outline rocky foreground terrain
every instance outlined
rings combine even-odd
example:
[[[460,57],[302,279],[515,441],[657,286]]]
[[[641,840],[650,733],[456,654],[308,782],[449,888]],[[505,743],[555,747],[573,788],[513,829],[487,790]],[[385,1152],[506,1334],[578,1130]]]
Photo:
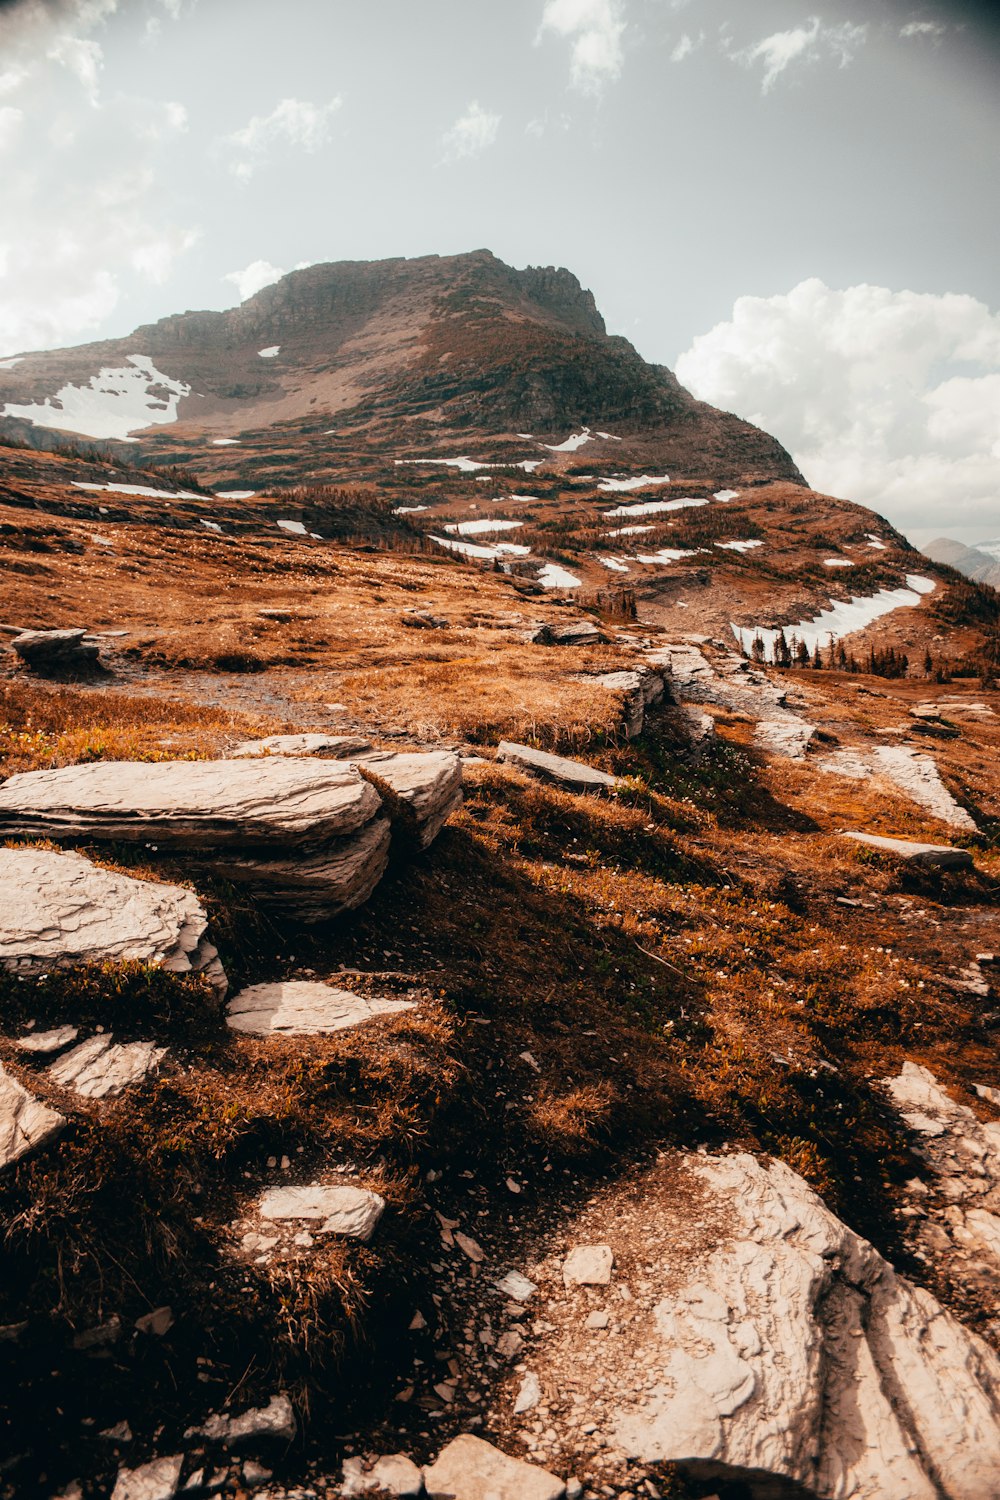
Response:
[[[699,404],[604,329],[591,299],[566,272],[515,271],[482,254],[296,273],[229,314],[183,314],[118,344],[28,356],[3,372],[8,444],[0,448],[0,772],[0,1493],[93,1498],[414,1496],[454,1500],[674,1499],[993,1500],[1000,1492],[1000,967],[998,595],[919,554],[872,512],[811,491],[772,438]]]

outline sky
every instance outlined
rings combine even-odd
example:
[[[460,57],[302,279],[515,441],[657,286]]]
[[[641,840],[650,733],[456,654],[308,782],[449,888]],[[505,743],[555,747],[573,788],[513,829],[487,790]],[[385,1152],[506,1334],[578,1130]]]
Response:
[[[592,290],[612,332],[626,335],[647,359],[671,366],[695,394],[757,422],[783,440],[814,487],[872,505],[918,542],[943,533],[971,543],[1000,533],[1000,7],[971,0],[492,0],[80,0],[0,0],[0,356],[115,336],[179,310],[230,307],[286,271],[314,262],[489,249],[513,265],[567,265]]]

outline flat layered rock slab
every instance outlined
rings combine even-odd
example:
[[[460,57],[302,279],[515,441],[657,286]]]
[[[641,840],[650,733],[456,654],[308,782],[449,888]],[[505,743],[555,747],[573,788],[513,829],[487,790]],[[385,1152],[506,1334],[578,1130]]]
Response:
[[[116,1096],[157,1070],[167,1050],[149,1042],[115,1044],[110,1034],[101,1034],[85,1041],[50,1066],[47,1075],[51,1081],[86,1098],[98,1099]]]
[[[758,721],[755,731],[755,744],[767,752],[795,759],[803,759],[816,733],[815,726],[792,713],[782,716]]]
[[[413,1002],[368,998],[316,981],[282,981],[249,986],[233,997],[227,1008],[227,1023],[232,1030],[255,1035],[310,1035],[327,1034],[352,1028],[383,1016],[401,1013],[416,1008]]]
[[[562,1500],[567,1491],[564,1482],[551,1473],[532,1464],[510,1457],[483,1440],[470,1435],[463,1435],[454,1439],[443,1449],[434,1463],[424,1469],[424,1483],[428,1500]]]
[[[374,753],[357,758],[355,762],[363,775],[370,774],[386,785],[392,795],[389,810],[393,812],[392,799],[398,799],[413,822],[421,847],[428,847],[452,812],[461,805],[463,792],[462,758],[452,752],[434,751],[405,753]]]
[[[904,746],[878,746],[871,748],[857,747],[834,751],[820,763],[820,769],[860,781],[881,776],[912,801],[935,817],[955,828],[970,832],[977,832],[975,821],[949,791],[942,780],[935,761],[927,755]]]
[[[232,850],[205,857],[205,865],[218,875],[256,890],[269,905],[287,912],[290,917],[303,922],[320,922],[363,904],[375,889],[387,868],[391,842],[390,820],[380,814],[352,837],[336,840],[321,852],[281,858],[269,854]]]
[[[266,1190],[259,1201],[258,1210],[261,1219],[322,1221],[317,1231],[369,1241],[385,1210],[386,1202],[378,1193],[348,1185],[311,1184],[299,1186],[277,1187]]]
[[[497,748],[497,759],[515,766],[539,779],[577,791],[592,792],[604,792],[617,787],[616,778],[583,763],[515,743],[502,741]]]
[[[16,973],[30,975],[77,963],[136,960],[180,973],[200,973],[222,995],[228,983],[216,950],[207,937],[208,917],[196,894],[179,886],[137,879],[98,866],[79,854],[31,848],[0,848],[0,965]]]
[[[323,756],[335,759],[345,759],[371,751],[371,742],[359,736],[334,736],[317,733],[304,732],[295,734],[269,736],[258,740],[243,742],[229,752],[230,758],[248,758],[270,756],[287,756],[296,757]]]
[[[969,851],[951,846],[929,844],[855,831],[845,831],[840,836],[900,859],[912,863],[951,869],[967,869],[973,867],[973,858]]]
[[[330,840],[355,834],[381,812],[381,798],[350,764],[278,757],[242,761],[184,762],[97,762],[12,776],[0,788],[0,835],[60,839],[84,838],[156,844],[159,848],[216,851],[221,847],[319,846]]]
[[[31,1095],[0,1063],[0,1168],[5,1167],[28,1153],[41,1147],[56,1137],[66,1124],[63,1116]]]

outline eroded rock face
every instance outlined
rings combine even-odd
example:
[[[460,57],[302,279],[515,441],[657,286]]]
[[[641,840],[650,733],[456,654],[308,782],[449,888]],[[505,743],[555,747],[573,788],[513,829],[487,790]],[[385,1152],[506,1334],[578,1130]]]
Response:
[[[617,783],[615,778],[597,769],[571,759],[554,755],[526,746],[502,740],[497,749],[497,759],[509,763],[541,780],[563,786],[570,790],[588,792],[605,792],[615,787]]]
[[[18,849],[0,848],[0,964],[14,972],[28,975],[46,972],[56,966],[108,960],[133,960],[162,966],[176,973],[201,973],[221,996],[228,984],[216,949],[207,938],[208,917],[195,894],[178,886],[142,880],[99,867],[79,854],[31,848]]]
[[[227,1008],[227,1023],[233,1030],[258,1035],[305,1035],[330,1033],[354,1027],[381,1016],[395,1014],[416,1008],[413,1002],[368,998],[316,981],[284,981],[249,986],[232,998]]]
[[[628,738],[634,738],[641,734],[645,725],[647,710],[663,698],[665,690],[662,674],[648,667],[641,667],[633,670],[624,670],[600,674],[592,678],[584,678],[583,681],[595,681],[610,691],[622,694],[625,733]]]
[[[520,1460],[512,1458],[480,1439],[470,1435],[462,1435],[445,1446],[434,1463],[424,1469],[424,1483],[429,1500],[562,1500],[566,1492],[564,1483],[551,1473]]]
[[[632,1279],[616,1271],[610,1288],[570,1287],[571,1309],[549,1312],[564,1321],[531,1352],[531,1364],[543,1391],[559,1392],[572,1368],[574,1408],[608,1434],[609,1452],[646,1463],[675,1462],[704,1480],[740,1479],[756,1500],[781,1492],[776,1480],[793,1483],[824,1500],[993,1500],[1000,1471],[1000,1358],[928,1295],[901,1278],[873,1247],[836,1218],[797,1175],[778,1160],[766,1166],[749,1155],[718,1157],[683,1157],[677,1176],[648,1174],[628,1229],[614,1211],[609,1219],[640,1264]],[[580,1337],[600,1341],[590,1358],[581,1357]],[[635,1240],[648,1220],[648,1242]]]
[[[841,836],[852,840],[865,846],[911,863],[946,868],[960,869],[973,867],[973,859],[969,851],[946,845],[935,845],[871,834],[859,831],[846,831]]]
[[[904,1124],[918,1137],[920,1153],[927,1164],[931,1190],[941,1202],[927,1202],[927,1184],[913,1183],[911,1193],[918,1213],[916,1239],[930,1258],[947,1260],[953,1276],[978,1289],[987,1305],[1000,1305],[1000,1121],[980,1121],[971,1109],[951,1098],[928,1069],[907,1061],[898,1075],[885,1083]],[[996,1108],[1000,1095],[987,1085],[980,1095]]]
[[[24,1155],[54,1139],[67,1123],[64,1117],[32,1096],[0,1063],[0,1168],[5,1167]]]
[[[462,769],[460,757],[453,753],[436,751],[420,753],[373,753],[357,757],[354,763],[364,776],[373,776],[390,790],[389,815],[402,811],[415,832],[421,848],[428,847],[452,812],[462,804]]]

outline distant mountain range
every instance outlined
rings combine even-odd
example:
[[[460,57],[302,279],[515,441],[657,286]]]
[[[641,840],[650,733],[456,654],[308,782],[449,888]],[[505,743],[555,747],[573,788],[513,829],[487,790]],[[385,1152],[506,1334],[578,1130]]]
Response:
[[[973,580],[1000,589],[1000,538],[980,542],[973,546],[969,546],[941,536],[921,548],[922,552],[933,561],[951,566]]]

